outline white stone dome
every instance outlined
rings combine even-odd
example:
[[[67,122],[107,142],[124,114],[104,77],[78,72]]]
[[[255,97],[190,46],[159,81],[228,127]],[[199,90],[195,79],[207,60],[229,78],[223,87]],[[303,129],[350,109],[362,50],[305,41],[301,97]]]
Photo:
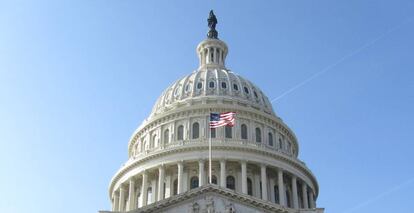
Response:
[[[219,68],[202,68],[180,79],[167,88],[157,100],[150,117],[163,113],[180,106],[189,104],[192,105],[205,103],[205,100],[212,99],[219,99],[224,102],[226,101],[243,106],[256,109],[271,115],[275,115],[268,97],[255,85],[248,80],[227,69],[218,67]]]

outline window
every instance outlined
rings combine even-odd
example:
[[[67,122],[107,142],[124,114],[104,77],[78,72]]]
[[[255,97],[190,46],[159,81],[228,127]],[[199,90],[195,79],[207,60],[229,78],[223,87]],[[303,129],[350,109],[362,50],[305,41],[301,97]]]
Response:
[[[256,91],[253,91],[255,98],[258,98],[258,93],[257,95]]]
[[[199,187],[199,181],[198,177],[194,176],[193,176],[190,181],[190,189],[193,189]]]
[[[238,91],[238,85],[237,84],[233,84],[233,89],[236,91]]]
[[[282,139],[280,137],[279,139],[279,149],[282,149],[283,147]]]
[[[224,90],[225,88],[226,90],[227,86],[226,82],[222,82],[221,85]]]
[[[270,131],[268,134],[268,142],[269,146],[273,146],[273,135]]]
[[[261,136],[261,132],[260,128],[256,128],[255,130],[256,136],[256,141],[257,143],[261,143],[262,141]]]
[[[253,196],[253,187],[252,180],[249,178],[247,178],[247,189],[248,195]]]
[[[169,142],[169,129],[166,129],[164,132],[164,144],[170,143]]]
[[[175,88],[174,95],[175,97],[179,95],[180,93],[180,87],[179,86]]]
[[[216,129],[214,128],[210,128],[210,134],[211,138],[216,138]]]
[[[192,138],[195,139],[199,138],[199,124],[200,123],[197,122],[193,123],[192,130]]]
[[[225,126],[225,137],[228,138],[232,138],[232,127],[228,126]]]
[[[209,88],[214,88],[215,86],[215,85],[214,81],[210,81],[209,84]]]
[[[197,89],[201,89],[202,87],[202,82],[198,82],[197,87]]]
[[[248,139],[247,126],[248,125],[242,124],[241,127],[241,139]]]
[[[176,178],[173,183],[173,195],[177,195],[178,191],[178,181]]]
[[[157,139],[157,135],[153,135],[152,139],[152,143],[151,148],[159,147],[158,146]]]
[[[247,94],[249,94],[249,89],[246,87],[244,87],[244,92]]]
[[[178,127],[177,134],[177,140],[183,140],[183,135],[184,129],[183,125],[181,125]]]
[[[212,176],[212,182],[213,184],[217,184],[217,177],[216,176]]]
[[[291,143],[292,142],[288,141],[287,146],[287,151],[291,152]]]
[[[275,203],[281,204],[280,203],[279,194],[279,190],[277,185],[274,186],[274,191]]]
[[[191,87],[190,83],[186,85],[185,90],[186,92],[190,92],[191,88]]]
[[[226,181],[226,187],[230,189],[235,190],[235,178],[232,176],[227,176]]]

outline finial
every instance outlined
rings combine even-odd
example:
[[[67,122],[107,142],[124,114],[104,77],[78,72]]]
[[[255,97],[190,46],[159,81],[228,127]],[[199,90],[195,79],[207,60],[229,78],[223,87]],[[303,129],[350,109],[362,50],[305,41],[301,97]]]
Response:
[[[210,10],[209,17],[207,20],[208,22],[208,26],[210,29],[207,35],[208,38],[214,39],[218,39],[218,33],[215,28],[217,23],[217,19],[213,11],[214,10]]]

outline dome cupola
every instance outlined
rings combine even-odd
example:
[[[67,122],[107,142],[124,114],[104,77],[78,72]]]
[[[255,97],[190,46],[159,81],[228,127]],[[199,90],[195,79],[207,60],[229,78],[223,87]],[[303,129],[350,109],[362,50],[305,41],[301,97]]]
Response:
[[[216,29],[215,29],[217,22],[216,16],[215,16],[213,11],[211,9],[208,21],[209,31],[207,35],[207,39],[201,42],[197,47],[197,51],[199,58],[200,63],[199,68],[225,68],[225,59],[228,52],[228,48],[226,44],[222,41],[218,39],[218,33]]]

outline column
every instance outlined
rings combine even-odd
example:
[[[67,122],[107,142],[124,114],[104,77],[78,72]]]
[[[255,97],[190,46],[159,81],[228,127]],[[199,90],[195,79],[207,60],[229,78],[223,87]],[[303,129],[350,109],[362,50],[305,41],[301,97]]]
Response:
[[[268,200],[267,193],[267,180],[266,165],[262,164],[261,167],[261,177],[262,193],[262,199],[264,200]]]
[[[315,204],[313,192],[314,191],[310,190],[308,191],[309,201],[310,203],[309,204],[310,208],[313,208],[311,209],[315,208]]]
[[[211,48],[207,48],[207,64],[211,63],[211,50],[210,52]]]
[[[135,209],[135,181],[132,177],[129,182],[129,200],[128,204],[129,203],[127,207],[127,211]]]
[[[120,190],[119,203],[119,207],[118,211],[123,211],[125,210],[124,206],[125,208],[125,191],[126,193],[125,187],[124,189],[121,185]]]
[[[114,202],[113,211],[118,211],[119,209],[119,193],[115,192],[114,193],[114,198],[113,196]]]
[[[178,162],[177,164],[178,174],[178,179],[177,190],[177,194],[181,194],[183,189],[183,164],[182,162]]]
[[[247,165],[246,161],[242,161],[241,164],[241,171],[242,175],[241,173],[242,179],[242,193],[244,194],[248,194],[247,187]]]
[[[148,201],[147,197],[148,193],[147,195],[147,173],[144,171],[142,175],[142,182],[141,191],[141,195],[142,203],[141,201],[142,206],[146,206],[147,204],[147,199]]]
[[[280,169],[278,171],[278,185],[279,193],[280,205],[285,206],[286,206],[285,197],[285,192],[283,178],[283,171],[284,170]]]
[[[270,191],[270,201],[273,203],[275,203],[275,191],[274,193],[275,180],[272,176],[270,179],[270,187],[269,185]]]
[[[205,185],[205,175],[204,160],[199,160],[199,186],[201,186]]]
[[[159,169],[159,174],[158,178],[159,176],[158,185],[158,201],[162,200],[163,198],[164,200],[164,187],[165,171],[164,166],[160,166]]]
[[[296,210],[297,209],[299,208],[297,188],[297,179],[294,175],[292,178],[292,185],[293,201],[293,206]]]
[[[225,160],[220,160],[220,186],[224,188],[226,188],[226,164]]]
[[[302,192],[303,204],[303,208],[305,209],[309,208],[308,203],[307,187],[306,183],[303,183],[302,186]]]

